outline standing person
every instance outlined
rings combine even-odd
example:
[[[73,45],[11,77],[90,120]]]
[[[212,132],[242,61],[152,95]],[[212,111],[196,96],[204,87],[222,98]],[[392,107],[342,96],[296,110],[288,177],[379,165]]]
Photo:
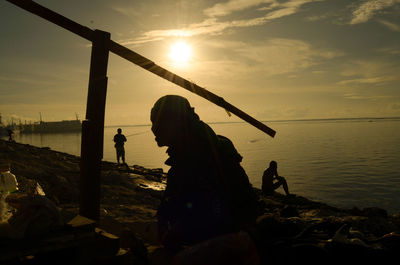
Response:
[[[274,191],[275,190],[281,186],[282,186],[287,196],[288,194],[289,196],[289,192],[287,183],[284,177],[280,176],[279,175],[277,171],[277,162],[275,161],[270,161],[270,163],[269,168],[266,169],[263,174],[262,179],[262,190],[264,194],[271,195]]]
[[[122,133],[122,129],[120,128],[117,129],[117,133],[114,137],[113,140],[115,143],[116,153],[118,165],[120,164],[120,158],[122,158],[122,160],[123,164],[127,164],[125,162],[125,155],[124,144],[127,140],[125,136]]]
[[[166,247],[176,251],[182,245],[193,244],[217,235],[238,231],[254,223],[257,216],[257,197],[244,170],[240,165],[242,158],[228,138],[217,135],[208,125],[201,121],[190,105],[187,99],[176,95],[167,95],[157,101],[151,111],[152,130],[158,146],[168,146],[167,152],[169,157],[164,164],[171,166],[167,176],[167,185],[157,214],[160,240]]]
[[[13,141],[13,136],[14,132],[10,129],[7,129],[7,132],[9,137],[8,141]]]

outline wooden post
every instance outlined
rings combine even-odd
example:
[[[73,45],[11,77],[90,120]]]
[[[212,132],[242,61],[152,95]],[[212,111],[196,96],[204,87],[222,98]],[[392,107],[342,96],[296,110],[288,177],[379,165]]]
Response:
[[[103,156],[104,126],[104,121],[107,85],[107,70],[109,50],[110,33],[98,30],[95,30],[92,42],[92,48],[90,70],[87,104],[86,115],[86,119],[82,123],[82,130],[80,176],[80,215],[98,221],[100,217],[100,185],[101,163]]]

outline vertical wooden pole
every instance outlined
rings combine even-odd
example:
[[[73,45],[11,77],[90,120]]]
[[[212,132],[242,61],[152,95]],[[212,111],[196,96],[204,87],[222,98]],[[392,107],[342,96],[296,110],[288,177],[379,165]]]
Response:
[[[104,126],[104,121],[107,85],[107,70],[109,50],[110,33],[98,30],[95,30],[93,35],[89,82],[86,115],[86,119],[82,123],[81,159],[80,170],[80,215],[95,220],[99,220],[100,216],[100,185],[101,163],[103,156]]]

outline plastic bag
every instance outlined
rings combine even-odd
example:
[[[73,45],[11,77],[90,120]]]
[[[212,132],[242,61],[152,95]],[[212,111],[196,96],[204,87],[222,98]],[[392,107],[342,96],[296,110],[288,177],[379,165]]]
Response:
[[[0,193],[12,193],[18,190],[18,183],[15,175],[10,172],[10,171],[0,172]]]
[[[0,223],[6,222],[11,215],[10,210],[10,209],[8,205],[5,201],[5,199],[9,194],[14,192],[18,190],[18,183],[16,178],[14,174],[12,174],[9,170],[9,165],[7,165],[7,168],[3,167],[1,167],[0,176]]]

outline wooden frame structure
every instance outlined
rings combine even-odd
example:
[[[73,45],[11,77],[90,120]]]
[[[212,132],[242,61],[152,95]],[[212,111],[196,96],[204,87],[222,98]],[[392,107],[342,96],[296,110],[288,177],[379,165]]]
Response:
[[[92,49],[86,115],[86,120],[83,121],[82,126],[80,193],[80,214],[84,216],[95,220],[99,220],[100,206],[100,181],[101,161],[103,157],[104,127],[104,120],[107,86],[107,68],[109,51],[167,80],[208,100],[230,112],[274,138],[275,131],[229,103],[222,98],[211,92],[159,66],[152,61],[133,51],[115,42],[110,39],[110,33],[98,30],[93,30],[77,23],[65,17],[30,0],[5,0],[25,10],[41,17],[92,42]]]

